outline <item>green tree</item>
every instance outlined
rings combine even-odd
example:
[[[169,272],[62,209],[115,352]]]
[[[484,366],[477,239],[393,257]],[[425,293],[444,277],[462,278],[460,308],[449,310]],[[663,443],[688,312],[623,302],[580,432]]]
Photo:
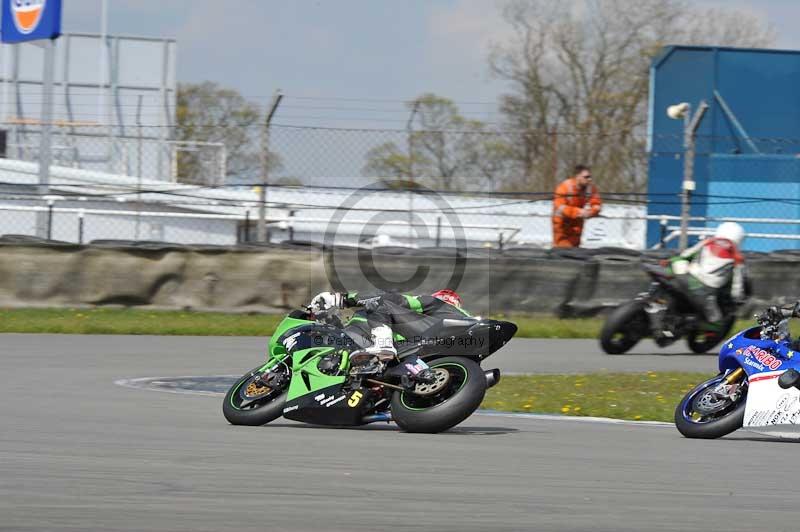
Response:
[[[225,177],[235,181],[257,182],[260,178],[262,163],[260,157],[263,117],[257,104],[248,101],[235,90],[222,87],[212,81],[195,84],[179,84],[177,94],[175,139],[182,143],[177,156],[178,181],[199,184],[215,183],[220,166],[217,162],[222,150],[218,147],[207,145],[213,143],[224,147]],[[270,170],[277,169],[281,164],[276,154],[269,154],[268,163]]]

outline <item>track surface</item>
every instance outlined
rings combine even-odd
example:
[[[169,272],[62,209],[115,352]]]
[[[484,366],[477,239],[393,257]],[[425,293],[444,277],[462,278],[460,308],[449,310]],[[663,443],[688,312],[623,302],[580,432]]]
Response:
[[[188,531],[255,530],[476,530],[770,530],[796,530],[796,445],[744,433],[716,441],[687,441],[670,426],[592,424],[578,421],[477,415],[447,434],[414,435],[397,432],[393,425],[374,425],[352,430],[319,428],[283,422],[260,428],[230,427],[221,416],[219,397],[169,394],[114,386],[115,379],[156,376],[240,374],[258,363],[264,344],[262,339],[2,335],[0,390],[0,531],[21,530],[184,530]],[[628,369],[714,370],[714,357],[634,355],[614,358],[600,355],[593,341],[515,341],[495,363],[508,371],[591,371],[602,368],[615,370],[620,359]]]

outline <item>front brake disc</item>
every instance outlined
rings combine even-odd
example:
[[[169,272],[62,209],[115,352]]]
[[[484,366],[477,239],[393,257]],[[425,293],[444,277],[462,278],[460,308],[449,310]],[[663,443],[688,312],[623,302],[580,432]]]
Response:
[[[732,402],[731,398],[720,394],[714,390],[707,390],[707,391],[695,399],[693,406],[695,411],[699,414],[704,415],[714,414],[723,410],[731,404]]]
[[[273,389],[268,386],[262,385],[260,386],[255,383],[257,382],[251,382],[246,388],[244,394],[246,399],[256,399],[264,396],[268,394]]]

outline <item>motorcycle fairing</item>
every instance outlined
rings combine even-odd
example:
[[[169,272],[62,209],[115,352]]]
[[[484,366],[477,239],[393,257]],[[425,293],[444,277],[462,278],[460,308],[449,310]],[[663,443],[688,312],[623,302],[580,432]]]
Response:
[[[748,376],[748,387],[745,410],[744,427],[757,427],[790,426],[790,430],[800,430],[800,403],[800,390],[793,388],[783,389],[778,386],[778,377],[790,368],[800,368],[800,358],[785,342],[777,342],[771,339],[763,340],[759,337],[760,327],[753,327],[731,337],[723,344],[719,357],[719,367],[721,371],[729,371],[742,367]]]
[[[517,327],[514,323],[497,320],[473,319],[454,320],[446,319],[426,331],[423,337],[411,339],[418,341],[423,349],[422,358],[429,360],[435,358],[454,355],[471,358],[479,362],[498,350],[506,344],[516,333]]]
[[[795,388],[781,389],[778,384],[778,377],[785,371],[770,371],[760,373],[750,378],[743,427],[773,427],[780,426],[785,430],[789,425],[795,431],[800,432],[800,390]]]
[[[287,403],[302,396],[318,394],[323,389],[335,386],[341,386],[346,380],[346,370],[348,362],[347,352],[343,352],[339,375],[330,375],[321,371],[318,366],[322,357],[335,351],[335,347],[315,347],[315,348],[292,351],[292,374],[287,397]]]
[[[760,327],[754,327],[740,332],[724,342],[721,348],[719,356],[719,367],[720,371],[732,370],[741,367],[747,372],[748,376],[770,371],[783,370],[800,366],[800,357],[784,343],[774,341],[769,339],[763,340],[759,337]]]
[[[373,405],[369,397],[369,390],[342,390],[342,384],[337,384],[319,389],[314,393],[305,394],[285,403],[283,411],[284,418],[311,423],[325,425],[350,426],[363,424],[363,419],[367,409]]]

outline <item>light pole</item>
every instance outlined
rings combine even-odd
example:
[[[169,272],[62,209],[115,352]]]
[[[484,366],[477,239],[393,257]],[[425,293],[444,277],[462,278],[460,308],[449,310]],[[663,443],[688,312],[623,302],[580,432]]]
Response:
[[[415,100],[406,126],[407,133],[408,153],[408,178],[410,182],[408,186],[409,201],[408,206],[408,237],[410,244],[413,240],[413,210],[415,181],[414,174],[414,168],[413,164],[414,160],[413,145],[413,121],[418,111],[419,105],[419,100]]]
[[[695,152],[695,135],[701,121],[708,107],[705,101],[701,101],[697,110],[692,117],[691,112],[691,105],[685,102],[669,106],[666,113],[670,118],[684,121],[684,130],[683,143],[685,151],[684,158],[684,171],[681,195],[681,216],[679,246],[680,251],[684,251],[688,245],[688,229],[690,213],[690,197],[696,186],[693,176],[693,172]]]

